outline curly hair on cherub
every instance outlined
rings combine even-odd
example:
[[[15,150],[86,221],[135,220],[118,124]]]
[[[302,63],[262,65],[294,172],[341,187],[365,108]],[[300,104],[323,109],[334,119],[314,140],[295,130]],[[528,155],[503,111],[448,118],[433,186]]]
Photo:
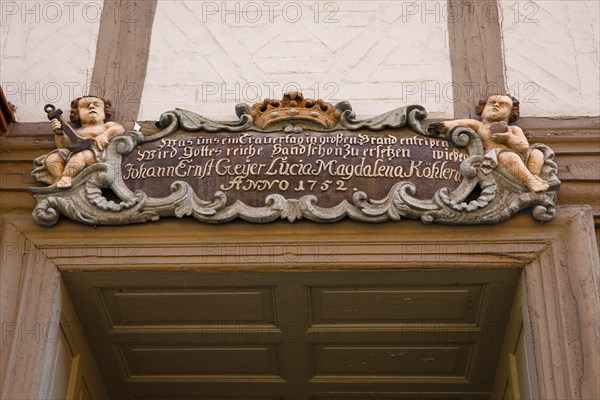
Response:
[[[519,118],[520,114],[520,107],[519,109],[520,102],[514,97],[508,94],[501,94],[497,94],[491,95],[484,99],[480,99],[475,109],[476,115],[481,116],[487,102],[488,98],[495,95],[508,96],[512,100],[513,104],[509,117],[509,123],[515,122]]]
[[[88,95],[86,96],[79,97],[71,101],[70,121],[74,123],[80,123],[80,119],[78,105],[79,107],[79,101],[84,98],[97,98],[103,101],[104,105],[104,113],[107,120],[112,114],[111,108],[112,104],[110,100],[107,100],[99,96]]]

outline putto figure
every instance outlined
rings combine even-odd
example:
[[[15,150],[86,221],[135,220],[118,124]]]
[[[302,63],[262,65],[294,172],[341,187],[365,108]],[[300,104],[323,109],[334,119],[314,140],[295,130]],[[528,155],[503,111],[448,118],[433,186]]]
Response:
[[[466,119],[433,123],[428,127],[429,134],[444,134],[453,127],[459,126],[471,128],[478,134],[482,142],[486,156],[493,159],[511,175],[533,192],[543,192],[549,189],[549,183],[540,177],[544,161],[544,154],[538,149],[530,149],[529,143],[520,127],[508,124],[517,120],[519,116],[519,101],[512,96],[501,94],[497,94],[484,99],[480,100],[476,108],[476,114],[482,117],[482,121]]]
[[[111,139],[124,133],[124,129],[120,124],[113,122],[105,122],[111,114],[111,102],[102,98],[94,96],[83,96],[71,101],[70,121],[74,123],[78,123],[80,127],[75,129],[75,134],[80,140],[93,139],[92,145],[81,151],[73,151],[72,141],[63,132],[71,127],[64,127],[59,120],[55,118],[50,121],[55,137],[57,149],[48,154],[35,159],[32,174],[37,180],[59,188],[69,188],[72,184],[72,179],[86,167],[96,162],[104,160],[104,150]]]

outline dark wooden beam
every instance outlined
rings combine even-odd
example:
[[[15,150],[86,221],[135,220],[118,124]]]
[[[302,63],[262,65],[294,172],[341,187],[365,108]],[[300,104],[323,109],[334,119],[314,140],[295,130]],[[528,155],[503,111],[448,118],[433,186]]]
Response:
[[[11,123],[15,122],[15,118],[11,107],[4,94],[2,87],[0,87],[0,133],[7,133],[9,129]]]
[[[89,94],[101,96],[112,101],[113,107],[113,119],[120,121],[133,121],[137,119],[141,101],[142,91],[146,75],[152,27],[157,5],[157,0],[132,1],[128,0],[105,1],[100,26],[95,61]]]
[[[448,0],[448,23],[452,78],[455,89],[460,93],[455,93],[454,114],[455,118],[466,118],[475,116],[474,107],[478,99],[500,92],[506,91],[500,22],[497,0]]]

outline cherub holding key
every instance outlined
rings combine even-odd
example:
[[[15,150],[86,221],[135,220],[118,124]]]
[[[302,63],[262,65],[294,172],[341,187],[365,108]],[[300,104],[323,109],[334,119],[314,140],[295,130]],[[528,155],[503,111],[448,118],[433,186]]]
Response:
[[[45,109],[51,119],[51,126],[54,133],[57,149],[48,154],[34,160],[34,169],[32,174],[37,180],[59,188],[69,188],[72,184],[72,179],[86,167],[98,161],[103,161],[104,150],[111,139],[124,133],[124,128],[118,123],[105,121],[111,114],[111,105],[110,101],[94,96],[84,96],[71,101],[70,121],[76,123],[80,123],[80,127],[73,130],[61,116],[62,110],[55,110],[53,106],[47,105]]]

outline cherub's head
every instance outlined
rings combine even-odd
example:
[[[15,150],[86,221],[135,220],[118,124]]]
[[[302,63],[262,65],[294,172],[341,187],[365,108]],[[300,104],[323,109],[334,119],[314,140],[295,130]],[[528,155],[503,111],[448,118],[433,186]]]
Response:
[[[481,99],[476,107],[475,111],[478,116],[481,116],[484,121],[499,122],[499,121],[514,122],[519,118],[520,111],[519,108],[519,101],[515,98],[506,94],[497,94],[489,96],[487,99]]]
[[[91,124],[94,125],[104,123],[107,118],[111,116],[111,102],[100,97],[96,96],[85,96],[74,99],[71,103],[71,107],[70,118],[71,122],[78,123],[82,125],[87,125]]]

